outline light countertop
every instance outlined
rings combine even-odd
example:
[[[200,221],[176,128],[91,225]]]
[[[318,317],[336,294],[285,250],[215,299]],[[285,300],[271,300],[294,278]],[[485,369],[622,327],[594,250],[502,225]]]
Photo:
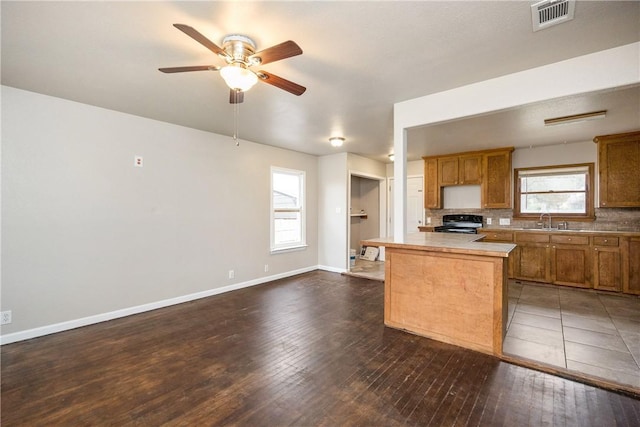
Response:
[[[398,248],[436,252],[455,253],[486,256],[501,257],[506,258],[517,245],[508,243],[484,243],[480,241],[484,236],[480,234],[429,233],[419,232],[415,233],[406,234],[401,241],[397,241],[392,237],[361,240],[362,246],[382,246],[390,248]]]

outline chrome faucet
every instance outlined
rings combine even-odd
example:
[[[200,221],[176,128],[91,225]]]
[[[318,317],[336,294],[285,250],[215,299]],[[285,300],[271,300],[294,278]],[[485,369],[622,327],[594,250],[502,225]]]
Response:
[[[542,226],[543,230],[545,228],[551,229],[552,227],[552,218],[550,213],[543,213],[540,215],[540,219]],[[545,227],[544,221],[543,219],[545,215],[548,217],[548,226]]]

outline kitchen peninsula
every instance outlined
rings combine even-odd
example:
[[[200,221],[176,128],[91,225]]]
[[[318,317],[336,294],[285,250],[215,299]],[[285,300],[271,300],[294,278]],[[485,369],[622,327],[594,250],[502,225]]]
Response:
[[[481,243],[483,236],[478,234],[414,233],[403,236],[402,242],[395,242],[393,237],[362,240],[362,246],[385,246],[385,283],[384,320],[386,326],[404,330],[436,340],[495,355],[502,355],[502,341],[506,331],[507,313],[507,258],[516,245],[505,243]]]

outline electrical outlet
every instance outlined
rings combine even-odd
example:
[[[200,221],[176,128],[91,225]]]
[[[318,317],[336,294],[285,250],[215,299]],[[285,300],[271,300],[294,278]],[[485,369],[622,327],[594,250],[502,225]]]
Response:
[[[492,225],[492,218],[486,218],[486,224],[488,225]]]
[[[270,265],[266,264],[264,266],[264,272],[268,272],[269,270],[269,266]]]
[[[228,274],[228,278],[230,279],[234,279],[235,275],[234,270],[229,270]]]
[[[141,156],[134,156],[134,166],[137,167],[143,167],[143,157]]]
[[[8,324],[12,323],[12,311],[10,310],[6,311],[2,311],[0,314],[0,325]]]
[[[427,217],[426,220],[426,224],[431,224],[431,217]]]
[[[510,225],[510,218],[500,218],[499,220],[499,224],[502,225]]]

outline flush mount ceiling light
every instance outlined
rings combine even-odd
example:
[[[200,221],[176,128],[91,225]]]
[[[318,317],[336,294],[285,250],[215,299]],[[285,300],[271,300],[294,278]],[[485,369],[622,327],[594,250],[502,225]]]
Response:
[[[345,138],[341,137],[332,137],[328,139],[330,140],[329,141],[333,147],[338,147],[342,146],[345,140]]]
[[[560,117],[548,119],[544,119],[545,126],[557,125],[562,124],[574,123],[605,118],[606,116],[607,110],[603,110],[599,111]]]

